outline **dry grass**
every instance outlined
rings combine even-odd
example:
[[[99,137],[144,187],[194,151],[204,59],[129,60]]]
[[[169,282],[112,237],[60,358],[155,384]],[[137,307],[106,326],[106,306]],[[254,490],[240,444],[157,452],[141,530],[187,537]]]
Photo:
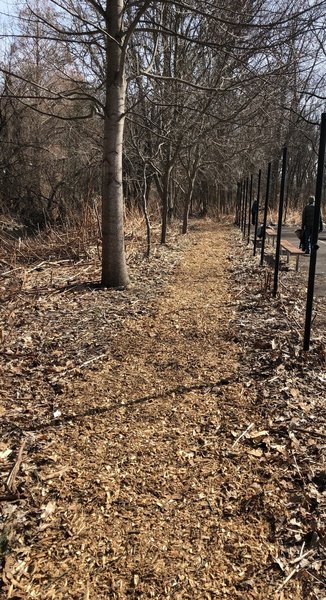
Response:
[[[56,227],[50,226],[32,235],[27,235],[25,230],[12,220],[3,218],[0,224],[0,262],[2,273],[7,275],[14,271],[18,275],[23,272],[27,265],[38,263],[72,263],[88,260],[101,260],[101,220],[97,205],[95,203],[93,207],[86,206],[78,221],[68,218],[65,225]],[[139,260],[146,250],[146,242],[145,238],[146,232],[143,214],[136,210],[126,212],[125,219],[125,232],[126,252],[128,261]],[[152,229],[153,246],[158,243],[160,231],[160,222],[153,218]],[[172,237],[173,237],[179,227],[172,227]]]

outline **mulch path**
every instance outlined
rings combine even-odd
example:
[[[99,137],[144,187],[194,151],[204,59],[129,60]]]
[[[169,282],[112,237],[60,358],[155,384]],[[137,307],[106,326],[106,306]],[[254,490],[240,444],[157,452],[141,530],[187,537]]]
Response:
[[[302,276],[282,269],[279,297],[271,298],[268,268],[259,268],[233,227],[200,220],[192,225],[188,237],[174,237],[166,248],[156,247],[152,261],[140,260],[140,254],[131,261],[131,288],[123,291],[97,290],[90,284],[98,279],[98,259],[90,253],[76,265],[53,260],[18,271],[4,280],[1,313],[2,348],[0,363],[2,376],[0,464],[0,494],[2,502],[2,527],[0,555],[3,565],[0,598],[75,600],[143,598],[180,600],[225,599],[298,600],[324,598],[326,485],[325,454],[325,311],[320,300],[316,308],[312,349],[308,354],[301,351],[304,307]]]

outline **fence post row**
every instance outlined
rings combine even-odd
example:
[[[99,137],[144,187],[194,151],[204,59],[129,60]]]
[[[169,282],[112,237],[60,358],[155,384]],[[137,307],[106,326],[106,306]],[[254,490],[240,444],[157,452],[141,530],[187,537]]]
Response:
[[[266,237],[266,233],[267,213],[268,209],[269,193],[270,189],[271,167],[271,162],[269,162],[268,165],[267,177],[266,186],[266,192],[265,199],[264,214],[263,223],[262,236],[261,257],[260,266],[263,266],[264,258],[265,241]]]
[[[318,164],[316,184],[314,217],[311,241],[311,250],[308,283],[305,324],[303,348],[305,351],[309,350],[310,344],[311,325],[313,302],[314,289],[318,243],[317,245],[320,220],[321,201],[323,188],[323,182],[326,139],[326,112],[321,115],[320,136],[318,159]]]
[[[318,243],[318,236],[320,223],[321,203],[323,188],[325,154],[326,144],[326,112],[321,114],[320,135],[316,184],[314,218],[311,239],[311,249],[307,290],[307,294],[303,350],[309,350],[310,343],[313,301],[316,271],[317,253],[319,248]],[[253,193],[253,175],[251,175],[250,182],[249,203],[248,198],[249,178],[244,179],[238,183],[237,195],[238,199],[236,221],[243,233],[243,239],[246,235],[246,229],[247,207],[248,205],[248,230],[247,241],[250,242],[251,208]],[[281,239],[284,203],[287,162],[287,148],[283,147],[282,169],[278,216],[277,236],[276,241],[275,262],[273,296],[276,296],[278,289]],[[271,175],[271,162],[269,162],[267,171],[265,200],[262,230],[262,238],[260,266],[263,266],[264,260],[267,218]],[[259,218],[259,212],[261,180],[261,170],[259,168],[257,188],[257,210],[255,222],[253,252],[253,256],[256,256],[257,242],[257,233]]]
[[[279,264],[280,258],[280,247],[282,227],[283,215],[284,200],[285,192],[285,186],[287,163],[287,148],[285,147],[283,148],[282,167],[280,195],[279,204],[278,219],[277,238],[276,243],[275,260],[274,279],[273,296],[275,297],[277,293],[278,287]]]

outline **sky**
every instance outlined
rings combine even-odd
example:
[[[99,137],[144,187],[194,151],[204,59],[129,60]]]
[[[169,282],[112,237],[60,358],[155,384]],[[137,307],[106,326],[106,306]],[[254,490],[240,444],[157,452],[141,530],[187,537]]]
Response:
[[[6,52],[8,48],[8,40],[7,36],[10,31],[12,32],[18,20],[9,16],[17,14],[18,4],[22,3],[15,0],[0,0],[0,62],[5,58]]]
[[[9,2],[9,0],[0,0],[0,11],[3,12],[9,13],[11,12],[10,10],[13,6],[13,2]]]
[[[6,43],[6,34],[11,31],[12,32],[17,22],[17,18],[11,17],[11,15],[17,15],[18,10],[20,5],[21,7],[24,2],[15,0],[0,0],[0,53],[2,56]]]
[[[18,14],[17,13],[19,5],[20,7],[25,3],[21,0],[0,0],[0,24],[2,25],[6,22],[11,22],[10,15]],[[1,13],[5,13],[6,14],[1,14]]]
[[[2,31],[3,26],[6,22],[10,21],[10,18],[1,13],[6,13],[6,15],[10,15],[12,13],[16,10],[15,4],[14,3],[9,1],[10,0],[0,0],[0,21],[1,29]]]

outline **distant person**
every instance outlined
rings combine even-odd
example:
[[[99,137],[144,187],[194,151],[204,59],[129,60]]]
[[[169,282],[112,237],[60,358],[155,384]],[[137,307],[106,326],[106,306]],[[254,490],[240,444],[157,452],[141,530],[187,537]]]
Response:
[[[251,210],[252,221],[252,225],[256,225],[257,218],[258,214],[258,204],[257,200],[255,200],[252,205]]]
[[[304,208],[302,214],[302,249],[306,254],[310,254],[311,248],[311,242],[313,227],[315,207],[315,197],[311,195],[308,199],[308,204]],[[319,222],[319,232],[323,231],[323,224],[321,215],[320,213]]]

